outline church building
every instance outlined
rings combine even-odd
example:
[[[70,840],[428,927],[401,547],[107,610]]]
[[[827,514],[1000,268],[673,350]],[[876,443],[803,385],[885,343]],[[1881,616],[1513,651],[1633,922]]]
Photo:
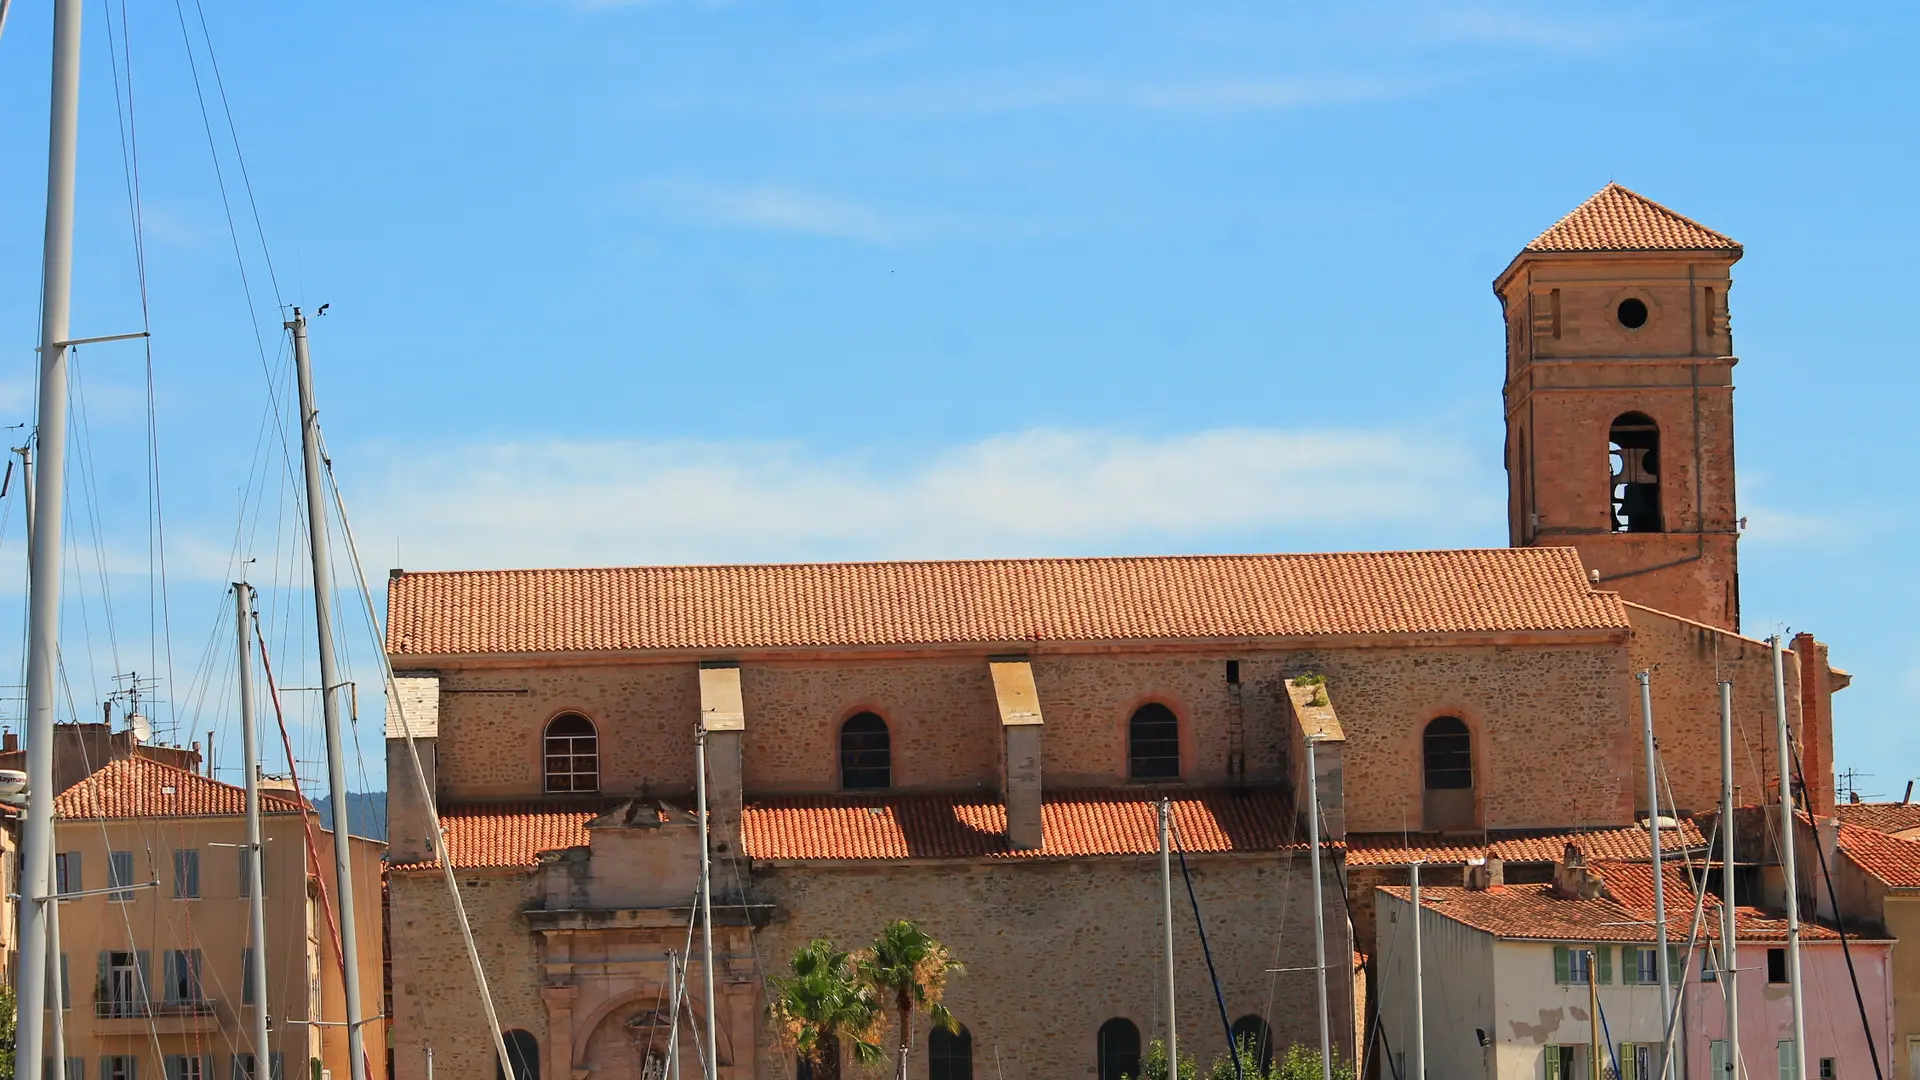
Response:
[[[810,938],[858,948],[894,919],[913,919],[967,964],[947,992],[960,1032],[917,1031],[909,1073],[917,1080],[1119,1080],[1167,1030],[1157,820],[1166,802],[1183,859],[1174,869],[1178,1035],[1183,1054],[1211,1062],[1233,1028],[1273,1048],[1319,1043],[1313,906],[1323,913],[1333,1053],[1355,1061],[1368,1047],[1374,886],[1400,883],[1416,857],[1434,884],[1496,854],[1513,882],[1546,872],[1571,839],[1600,859],[1648,857],[1640,673],[1650,671],[1665,813],[1712,809],[1719,797],[1720,680],[1731,681],[1741,801],[1772,799],[1774,687],[1769,646],[1740,632],[1728,290],[1738,243],[1612,183],[1523,248],[1494,283],[1507,329],[1503,377],[1511,547],[1477,550],[393,573],[386,640],[399,694],[388,706],[392,1061],[394,1077],[457,1076],[495,1076],[490,1041],[438,864],[451,862],[511,1048],[548,1080],[636,1080],[663,1076],[672,1030],[692,1071],[711,1028],[722,1080],[794,1078],[800,1070],[768,1021],[766,981]],[[1831,811],[1832,696],[1848,679],[1804,633],[1787,656],[1787,696],[1812,811]],[[694,909],[699,859],[695,740],[704,741],[714,879],[713,1014],[707,1014]],[[1316,788],[1325,855],[1323,889],[1313,892],[1306,818]],[[672,971],[689,966],[690,1009],[669,1008]],[[427,779],[417,784],[401,714]],[[1698,844],[1689,824],[1667,843]]]

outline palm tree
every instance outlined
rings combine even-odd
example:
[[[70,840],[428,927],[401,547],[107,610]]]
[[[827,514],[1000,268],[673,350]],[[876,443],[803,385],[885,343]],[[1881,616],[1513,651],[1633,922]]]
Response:
[[[882,1061],[883,1052],[878,1040],[884,1015],[870,987],[857,978],[849,956],[827,939],[816,939],[797,949],[790,962],[790,976],[770,978],[770,1015],[779,1037],[811,1065],[813,1080],[838,1080],[840,1073],[840,1045],[850,1045],[856,1063],[870,1067]]]
[[[948,977],[965,969],[942,944],[930,937],[911,921],[899,920],[886,927],[870,948],[862,950],[853,957],[860,978],[882,1002],[890,999],[899,1023],[898,1080],[906,1080],[914,1012],[926,1012],[935,1024],[957,1034],[960,1025],[941,1000]]]

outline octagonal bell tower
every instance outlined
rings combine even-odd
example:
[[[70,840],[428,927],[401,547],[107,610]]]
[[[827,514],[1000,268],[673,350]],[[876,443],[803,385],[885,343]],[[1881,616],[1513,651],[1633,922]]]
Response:
[[[1612,182],[1527,245],[1493,283],[1507,323],[1505,399],[1510,538],[1513,546],[1574,546],[1604,587],[1620,591],[1626,599],[1717,627],[1738,630],[1739,614],[1733,425],[1733,356],[1728,303],[1731,267],[1743,255],[1739,243]]]

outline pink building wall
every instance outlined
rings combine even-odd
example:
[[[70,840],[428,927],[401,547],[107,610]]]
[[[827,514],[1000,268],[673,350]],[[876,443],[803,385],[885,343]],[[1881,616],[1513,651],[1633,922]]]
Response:
[[[1835,1058],[1835,1080],[1873,1080],[1876,1074],[1843,954],[1837,940],[1802,945],[1802,971],[1805,984],[1806,1080],[1820,1080],[1819,1059]],[[1741,943],[1736,956],[1740,972],[1740,1030],[1745,1080],[1781,1080],[1777,1043],[1791,1038],[1791,1004],[1787,985],[1767,982],[1767,949],[1783,947],[1779,942]],[[1711,1042],[1725,1038],[1726,1008],[1720,983],[1700,981],[1700,963],[1696,958],[1685,986],[1685,1080],[1723,1080],[1713,1076]],[[1892,1003],[1889,942],[1848,942],[1883,1075],[1891,1077],[1904,1074],[1891,1058]]]

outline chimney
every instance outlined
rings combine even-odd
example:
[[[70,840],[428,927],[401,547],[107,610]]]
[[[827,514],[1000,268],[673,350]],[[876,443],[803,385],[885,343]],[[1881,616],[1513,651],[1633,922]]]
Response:
[[[396,672],[394,678],[395,699],[389,702],[386,719],[387,783],[389,858],[394,864],[434,861],[436,837],[431,836],[428,800],[437,798],[437,741],[440,700],[440,677],[434,672]],[[424,796],[416,778],[405,735],[411,732],[428,788]],[[406,722],[403,728],[400,714],[403,710]]]
[[[1464,884],[1469,891],[1489,891],[1504,887],[1503,860],[1496,855],[1490,854],[1482,860],[1471,862],[1465,867]]]
[[[989,658],[989,668],[1002,728],[1004,745],[1002,787],[1006,810],[1008,848],[1016,850],[1033,850],[1043,846],[1042,807],[1042,758],[1044,721],[1030,662],[1023,658]]]
[[[19,748],[19,738],[17,732],[7,731],[0,740],[0,752],[17,752]],[[1911,791],[1911,784],[1909,784],[1909,794]]]
[[[1606,894],[1604,882],[1599,873],[1588,866],[1583,852],[1570,841],[1565,847],[1562,859],[1555,864],[1552,891],[1555,896],[1562,899],[1596,899]]]
[[[745,721],[739,664],[732,662],[702,662],[698,671],[702,727],[706,732],[706,756],[709,786],[708,798],[715,825],[715,835],[710,838],[713,855],[730,856],[738,852],[740,824],[744,806],[742,749]]]

